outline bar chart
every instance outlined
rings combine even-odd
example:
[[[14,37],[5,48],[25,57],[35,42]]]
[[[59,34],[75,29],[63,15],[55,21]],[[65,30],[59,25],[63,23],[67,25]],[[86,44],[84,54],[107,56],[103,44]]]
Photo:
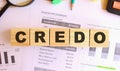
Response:
[[[101,54],[100,52],[101,56],[100,54],[102,60],[103,59],[107,59],[108,58],[108,54],[111,54],[109,53],[110,49],[111,48],[115,48],[114,52],[113,56],[114,54],[113,59],[115,61],[120,61],[120,43],[115,43],[114,46],[116,47],[106,47],[102,48],[101,52],[100,50]],[[95,57],[97,51],[95,50],[98,48],[91,48],[90,46],[88,56],[93,57]]]
[[[83,48],[81,52],[80,59],[79,57],[80,61],[80,71],[120,71],[120,58],[119,60],[120,56],[120,42],[118,41],[113,41],[112,43],[111,41],[109,47],[103,47],[105,48],[101,47],[103,48],[99,47],[97,47],[91,48],[93,47],[87,48]]]
[[[21,52],[19,48],[0,48],[0,71],[19,71],[21,64]]]
[[[80,66],[81,64],[81,71],[89,71],[87,70],[94,71],[119,71],[120,67],[119,65],[120,63],[120,43],[116,42],[112,43],[113,42],[109,43],[112,44],[108,47],[100,48],[95,48],[97,47],[91,48],[91,47],[87,49],[89,51],[85,53],[87,54],[82,55],[84,56],[82,60],[81,61]]]
[[[89,56],[95,56],[96,48],[91,48],[90,46],[89,51]]]
[[[4,61],[6,62],[3,63],[8,64],[10,61],[8,59],[8,52],[4,52],[3,55],[4,53]],[[15,56],[14,55],[10,56],[12,58],[10,58],[12,63],[15,63]],[[0,64],[2,64],[3,62],[1,61],[3,61],[1,56],[2,56],[0,52]]]
[[[116,43],[116,45],[114,55],[114,60],[116,61],[120,61],[120,43]]]
[[[109,51],[109,47],[104,47],[103,49],[102,47],[101,54],[101,58],[102,58],[106,59],[108,56]],[[98,48],[94,47],[96,48],[91,48],[90,46],[88,56],[93,56],[94,57],[96,53],[96,49]]]
[[[102,51],[101,58],[105,58],[105,60],[108,56],[109,50],[109,48],[102,48]]]

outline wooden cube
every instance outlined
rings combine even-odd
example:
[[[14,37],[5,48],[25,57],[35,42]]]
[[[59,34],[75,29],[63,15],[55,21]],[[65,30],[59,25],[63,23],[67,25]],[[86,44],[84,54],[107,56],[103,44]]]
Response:
[[[88,47],[89,45],[89,29],[85,29],[75,28],[71,28],[70,31],[70,46],[79,47]]]
[[[91,29],[90,32],[90,47],[108,47],[109,45],[109,31],[108,30],[96,29]]]
[[[34,45],[37,46],[35,45],[40,46],[49,46],[49,28],[31,28],[30,31],[30,45]]]
[[[50,31],[50,46],[69,46],[69,28],[51,28]]]
[[[29,28],[14,28],[16,29],[11,29],[11,45],[14,46],[29,46]]]

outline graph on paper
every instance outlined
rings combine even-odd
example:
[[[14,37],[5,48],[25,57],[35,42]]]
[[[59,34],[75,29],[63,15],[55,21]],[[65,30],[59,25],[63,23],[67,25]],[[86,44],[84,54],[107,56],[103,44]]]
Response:
[[[10,56],[10,62],[8,59],[8,52],[2,52],[4,53],[0,53],[0,64],[4,63],[7,64],[11,63],[15,63],[15,56],[13,55]],[[1,54],[3,54],[4,58],[4,62],[3,63],[2,56]]]
[[[21,64],[21,53],[19,48],[0,48],[0,71],[19,71]]]

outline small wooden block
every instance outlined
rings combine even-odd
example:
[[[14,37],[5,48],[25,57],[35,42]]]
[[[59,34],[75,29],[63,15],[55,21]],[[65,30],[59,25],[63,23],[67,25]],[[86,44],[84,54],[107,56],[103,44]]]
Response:
[[[11,45],[14,46],[29,46],[29,28],[14,28],[16,29],[11,29]]]
[[[79,47],[88,47],[89,45],[89,29],[83,29],[77,28],[73,28],[71,29],[70,30],[70,46]],[[75,38],[77,38],[78,37],[78,40],[81,40],[81,42],[79,41],[80,42],[75,42]],[[81,33],[84,34],[84,40],[82,42],[82,37]],[[75,32],[76,32],[80,33],[77,35],[79,36],[75,36]]]
[[[98,29],[100,30],[96,29],[98,30],[92,29],[90,31],[90,47],[108,47],[109,45],[109,32],[110,31],[106,30]]]
[[[69,28],[51,28],[50,31],[50,46],[69,46]],[[58,41],[59,39],[59,43]],[[58,37],[59,36],[61,37]]]
[[[30,36],[31,34],[30,38],[31,42],[30,40],[30,45],[34,45],[37,46],[35,45],[40,46],[49,46],[49,28],[31,28],[30,31]],[[43,37],[42,38],[42,36],[43,36]]]

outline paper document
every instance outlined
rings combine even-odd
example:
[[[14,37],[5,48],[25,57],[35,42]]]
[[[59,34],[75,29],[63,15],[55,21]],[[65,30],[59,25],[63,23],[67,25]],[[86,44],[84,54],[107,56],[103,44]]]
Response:
[[[21,71],[21,50],[18,48],[7,48],[3,47],[3,49],[1,46],[0,51],[0,71]]]

